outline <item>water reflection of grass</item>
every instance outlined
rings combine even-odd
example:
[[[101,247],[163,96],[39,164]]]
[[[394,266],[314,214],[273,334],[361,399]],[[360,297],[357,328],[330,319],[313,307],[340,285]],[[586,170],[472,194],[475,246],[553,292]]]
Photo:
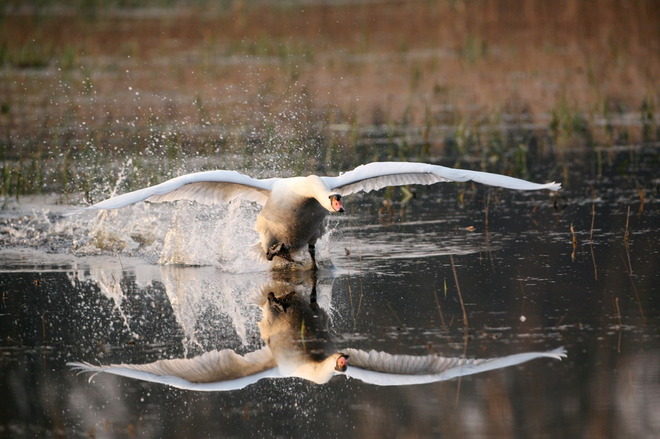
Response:
[[[528,159],[580,146],[657,141],[657,28],[658,9],[652,1],[627,2],[604,0],[587,3],[522,1],[516,2],[408,2],[266,5],[197,3],[169,8],[157,1],[124,3],[82,2],[79,9],[55,1],[11,4],[4,9],[0,46],[3,81],[0,90],[1,195],[11,195],[48,190],[85,193],[103,185],[130,155],[133,167],[150,170],[127,185],[196,169],[234,166],[263,173],[347,169],[359,161],[393,158],[427,160],[448,155],[476,162],[478,167],[519,175],[527,173]]]

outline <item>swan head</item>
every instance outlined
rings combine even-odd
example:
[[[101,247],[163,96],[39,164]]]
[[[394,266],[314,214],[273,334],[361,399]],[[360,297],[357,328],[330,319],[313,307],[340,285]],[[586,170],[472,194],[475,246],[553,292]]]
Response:
[[[299,364],[300,358],[297,358],[295,362],[291,364],[286,364],[286,361],[280,361],[279,366],[285,375],[290,375],[306,379],[319,384],[327,383],[333,376],[346,372],[348,364],[347,361],[348,355],[338,352],[329,356],[322,361],[304,361]],[[286,359],[291,361],[291,358]]]
[[[310,175],[306,177],[296,177],[288,179],[291,183],[290,188],[296,193],[304,197],[314,198],[326,210],[331,213],[340,212],[344,212],[344,207],[341,201],[341,194],[331,191],[322,179],[316,175]]]
[[[335,367],[335,371],[340,372],[345,372],[347,369],[348,365],[348,361],[347,361],[349,357],[348,355],[342,353],[338,353],[337,355],[336,353]]]
[[[341,199],[341,195],[339,194],[330,194],[328,198],[329,198],[330,204],[330,209],[327,209],[331,212],[338,212],[343,213],[344,211],[343,205]]]

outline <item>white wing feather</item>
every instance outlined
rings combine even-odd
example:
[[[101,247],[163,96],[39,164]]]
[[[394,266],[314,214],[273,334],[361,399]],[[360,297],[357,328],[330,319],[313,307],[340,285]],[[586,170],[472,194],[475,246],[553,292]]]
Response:
[[[180,388],[195,390],[230,390],[242,388],[263,378],[276,378],[281,376],[269,348],[265,347],[261,349],[242,356],[231,350],[211,351],[190,359],[177,359],[161,360],[146,364],[116,364],[104,366],[97,366],[87,363],[66,363],[71,367],[82,372],[103,372],[153,382],[165,384]]]
[[[262,379],[271,378],[284,378],[277,368],[269,369],[260,373],[231,380],[217,382],[203,383],[193,383],[179,377],[167,375],[163,376],[141,371],[119,367],[109,367],[103,371],[98,370],[93,366],[80,363],[69,363],[82,372],[105,372],[111,374],[144,381],[167,385],[177,388],[187,390],[210,392],[213,391],[229,391],[242,389]]]
[[[384,386],[423,384],[451,379],[456,377],[469,375],[520,364],[538,358],[551,358],[560,360],[566,356],[566,351],[563,347],[551,351],[523,353],[503,357],[486,359],[472,359],[444,357],[432,355],[428,356],[393,355],[383,352],[348,349],[341,351],[349,356],[348,368],[345,374],[350,377],[372,384]]]
[[[546,189],[555,191],[559,190],[561,185],[556,183],[539,184],[503,175],[478,171],[457,169],[423,163],[399,162],[373,162],[356,168],[337,177],[321,177],[328,188],[343,195],[347,195],[362,191],[367,192],[390,186],[417,184],[430,185],[438,182],[451,181],[459,182],[472,181],[488,185],[518,190],[535,190]],[[95,204],[85,209],[115,209],[142,201],[160,202],[182,200],[189,200],[207,204],[226,203],[239,198],[265,205],[277,178],[265,179],[256,179],[234,171],[219,170],[202,172],[184,175],[153,186],[120,195]]]
[[[321,177],[328,187],[342,195],[347,195],[362,191],[367,192],[390,186],[397,186],[413,184],[429,185],[439,182],[453,181],[458,182],[473,181],[487,185],[519,190],[532,190],[547,189],[555,191],[559,190],[561,185],[555,182],[544,184],[533,183],[528,181],[503,175],[478,171],[457,169],[423,163],[399,162],[373,162],[356,168],[337,177]]]
[[[120,195],[95,204],[85,209],[116,209],[142,201],[161,202],[167,201],[186,200],[195,201],[206,204],[213,204],[226,203],[238,198],[259,203],[265,204],[273,184],[278,179],[255,179],[235,171],[217,170],[189,174],[171,179],[160,184]]]
[[[260,350],[241,356],[230,350],[212,351],[190,359],[161,360],[151,363],[139,365],[124,364],[101,366],[75,362],[66,364],[81,372],[107,373],[152,382],[164,384],[182,389],[202,391],[224,391],[240,389],[265,378],[285,378],[276,365],[268,346]],[[487,359],[468,359],[455,357],[394,355],[383,352],[346,349],[341,351],[349,356],[349,365],[345,375],[374,385],[387,386],[413,385],[448,380],[456,377],[469,375],[516,365],[538,358],[551,358],[560,360],[566,357],[566,351],[563,347],[551,351],[523,353],[503,357]]]

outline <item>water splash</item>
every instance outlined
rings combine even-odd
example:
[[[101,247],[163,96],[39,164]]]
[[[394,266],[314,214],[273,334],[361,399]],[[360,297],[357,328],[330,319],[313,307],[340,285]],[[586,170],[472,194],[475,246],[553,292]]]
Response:
[[[181,203],[175,212],[165,238],[159,262],[163,264],[205,265],[215,266],[233,272],[261,271],[267,269],[268,265],[254,258],[250,249],[258,239],[258,235],[254,229],[258,208],[247,202],[234,202],[226,206],[212,207]]]
[[[224,206],[206,206],[185,202],[158,204],[141,203],[116,210],[96,212],[90,211],[71,216],[61,216],[68,208],[48,203],[47,208],[39,207],[45,204],[42,197],[36,197],[31,201],[25,202],[0,217],[0,245],[9,248],[21,247],[41,250],[48,253],[69,254],[78,256],[103,255],[116,255],[140,257],[152,262],[167,265],[183,265],[212,266],[228,271],[241,273],[269,270],[270,264],[255,257],[250,248],[259,240],[254,227],[259,208],[252,203],[240,201]]]
[[[214,346],[216,340],[239,340],[243,346],[248,346],[258,335],[255,323],[259,316],[255,298],[259,295],[261,286],[266,280],[267,275],[228,274],[211,267],[161,266],[161,273],[166,292],[178,324],[186,336],[182,341],[186,355],[189,348],[196,346],[205,351]]]

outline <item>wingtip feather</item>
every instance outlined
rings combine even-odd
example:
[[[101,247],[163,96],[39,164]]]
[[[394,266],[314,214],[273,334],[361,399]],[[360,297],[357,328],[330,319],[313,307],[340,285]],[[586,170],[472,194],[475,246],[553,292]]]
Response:
[[[558,348],[553,350],[547,353],[551,355],[552,359],[553,358],[557,359],[561,361],[563,358],[567,358],[567,351],[564,347],[560,347]]]
[[[559,191],[561,188],[561,183],[557,183],[553,181],[553,182],[547,184],[547,189],[554,191]]]

